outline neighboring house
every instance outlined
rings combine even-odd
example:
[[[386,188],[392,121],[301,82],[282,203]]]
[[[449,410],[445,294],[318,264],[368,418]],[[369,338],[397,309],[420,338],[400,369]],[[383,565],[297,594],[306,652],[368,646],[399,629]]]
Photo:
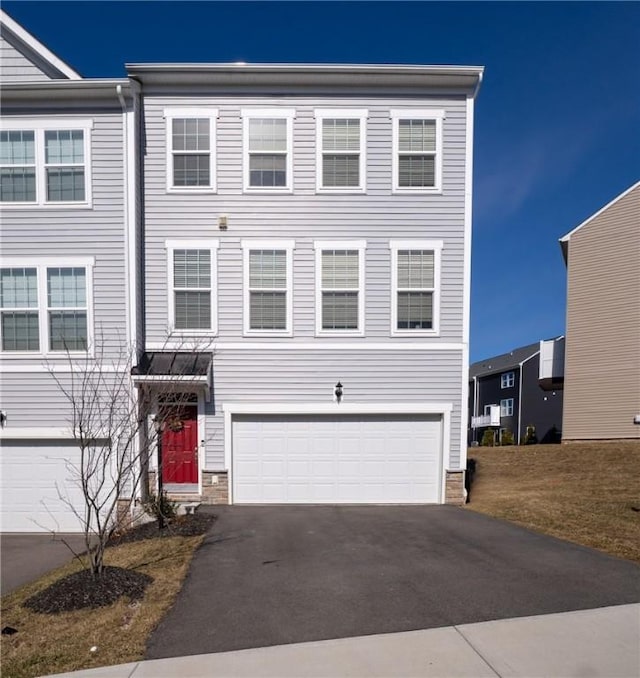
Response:
[[[524,442],[527,434],[527,428],[532,426],[537,441],[541,443],[560,442],[563,402],[563,372],[564,338],[559,337],[519,348],[505,354],[479,361],[469,367],[469,421],[468,440],[470,444],[481,443],[486,430],[493,431],[495,442],[501,442],[505,432],[511,433],[516,444]]]
[[[615,439],[640,439],[640,311],[640,181],[562,238],[560,242],[567,267],[567,303],[565,393],[563,428],[563,441]]]
[[[68,118],[80,102],[91,126],[93,199],[80,210],[71,205],[45,233],[13,244],[16,255],[39,255],[44,242],[51,255],[61,241],[67,254],[93,257],[93,313],[121,327],[141,352],[132,379],[141,396],[156,401],[158,410],[174,407],[168,389],[193,396],[175,412],[176,423],[162,433],[163,485],[175,498],[216,503],[461,503],[466,453],[473,123],[474,100],[483,74],[480,67],[406,66],[128,64],[132,95],[121,112],[114,83],[84,81],[105,94],[99,114],[92,115],[79,80],[76,96],[58,105]],[[2,353],[16,382],[5,389],[9,422],[2,435],[58,402],[56,394],[44,393],[34,406],[33,390],[40,389],[42,355],[17,359]],[[23,228],[53,213],[49,204],[6,212],[23,216]],[[100,186],[111,191],[108,214],[101,213]],[[99,144],[107,139],[101,116],[108,121],[110,155],[99,152]],[[107,241],[118,249],[107,280]],[[136,148],[131,143],[131,109],[136,116]],[[52,419],[38,423],[53,427],[61,413],[52,407]],[[44,323],[47,310],[44,298],[38,307]],[[39,444],[21,439],[30,454]],[[158,469],[150,459],[152,484]]]
[[[97,332],[109,337],[131,336],[127,289],[131,284],[127,261],[128,203],[124,192],[128,152],[126,131],[133,123],[129,80],[84,80],[3,12],[0,16],[1,99],[0,150],[0,407],[2,411],[0,495],[2,509],[0,527],[1,531],[77,531],[80,523],[59,496],[68,497],[78,509],[83,505],[79,488],[71,481],[67,463],[77,463],[79,453],[70,434],[70,407],[49,373],[51,369],[67,385],[71,376],[65,346],[79,357],[91,352]],[[108,357],[117,350],[110,339],[105,346]]]

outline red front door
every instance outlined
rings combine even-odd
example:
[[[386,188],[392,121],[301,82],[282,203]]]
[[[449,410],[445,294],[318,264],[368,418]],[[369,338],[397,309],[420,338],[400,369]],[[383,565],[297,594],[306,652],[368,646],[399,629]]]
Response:
[[[164,484],[198,484],[198,450],[197,407],[181,407],[175,416],[168,417],[162,435],[162,478]]]

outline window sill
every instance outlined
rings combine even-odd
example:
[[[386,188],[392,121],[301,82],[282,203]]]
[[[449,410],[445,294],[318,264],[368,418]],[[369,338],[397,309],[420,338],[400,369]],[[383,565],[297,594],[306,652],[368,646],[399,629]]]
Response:
[[[246,328],[243,332],[243,337],[251,338],[260,337],[271,338],[269,337],[280,338],[292,338],[294,333],[290,330],[283,331],[257,330],[246,330]]]
[[[259,194],[263,195],[268,194],[292,194],[294,190],[290,187],[261,188],[243,187],[243,193],[248,194]]]
[[[403,330],[391,329],[391,337],[395,338],[404,337],[439,337],[440,335],[439,330]]]
[[[324,331],[320,330],[317,330],[315,336],[318,338],[323,338],[328,337],[332,338],[355,337],[364,337],[365,335],[364,330],[356,330],[358,331],[346,330],[342,331],[336,330],[328,330]]]
[[[0,202],[0,209],[22,210],[35,209],[92,209],[94,205],[90,202],[64,202],[54,202],[40,203],[36,202],[24,203],[14,203]]]
[[[217,192],[216,187],[196,187],[192,188],[186,187],[167,187],[166,192],[172,194],[181,194],[185,195],[196,194],[216,194]]]
[[[427,188],[423,188],[417,187],[413,188],[407,187],[393,187],[392,192],[393,194],[408,195],[418,194],[419,195],[442,195],[443,191],[441,187]]]
[[[324,194],[337,195],[361,195],[366,193],[366,187],[343,187],[345,188],[335,187],[328,188],[320,187],[316,187],[316,193],[320,195]]]

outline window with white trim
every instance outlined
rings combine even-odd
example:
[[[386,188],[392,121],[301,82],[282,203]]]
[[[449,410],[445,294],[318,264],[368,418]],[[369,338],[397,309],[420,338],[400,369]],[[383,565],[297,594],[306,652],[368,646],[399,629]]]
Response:
[[[86,270],[82,267],[47,268],[47,304],[49,339],[49,350],[54,351],[86,351],[88,338],[87,319]]]
[[[216,166],[215,157],[217,109],[177,108],[175,109],[165,109],[164,113],[167,123],[167,190],[177,192],[209,192],[215,190]]]
[[[39,320],[37,268],[2,268],[0,272],[0,304],[2,343],[2,351],[39,351],[40,347],[39,338]]]
[[[398,241],[389,242],[392,253],[392,334],[401,335],[426,334],[436,335],[439,331],[440,263],[442,241]]]
[[[445,111],[422,109],[420,110],[395,110],[390,112],[393,122],[393,189],[397,192],[440,192],[442,187],[442,123]]]
[[[3,352],[12,353],[37,353],[42,354],[87,352],[91,344],[91,278],[93,259],[73,258],[36,263],[21,258],[3,260],[0,272],[0,345]]]
[[[248,191],[290,191],[292,186],[292,124],[295,111],[291,109],[279,109],[265,109],[243,110],[244,160],[244,188]]]
[[[320,109],[315,111],[317,123],[317,191],[322,192],[359,192],[365,190],[366,161],[365,146],[365,131],[368,112],[364,109]]]
[[[194,240],[167,241],[170,301],[169,302],[169,326],[172,333],[192,335],[197,334],[209,334],[217,332],[216,285],[217,270],[216,259],[218,244],[217,240],[198,241]]]
[[[0,201],[4,206],[37,205],[89,205],[91,196],[90,159],[89,155],[91,121],[83,120],[34,121],[4,119],[0,133]]]
[[[244,279],[244,334],[288,335],[292,335],[292,254],[294,247],[294,241],[260,241],[242,240]]]
[[[366,245],[365,241],[336,241],[334,242],[316,242],[316,334],[321,335],[362,335],[364,331],[364,253]]]
[[[510,398],[506,399],[502,399],[500,402],[500,411],[501,417],[513,416],[514,410],[514,398]]]
[[[515,373],[512,371],[501,374],[501,389],[509,388],[513,387],[515,383]]]

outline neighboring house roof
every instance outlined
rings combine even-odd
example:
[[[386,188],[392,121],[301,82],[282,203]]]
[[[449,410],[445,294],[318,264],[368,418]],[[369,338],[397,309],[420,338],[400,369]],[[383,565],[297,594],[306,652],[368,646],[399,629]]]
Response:
[[[485,359],[471,364],[469,370],[469,378],[502,372],[511,368],[518,367],[522,362],[538,353],[540,349],[540,342],[515,349],[508,353]]]
[[[640,181],[638,181],[620,194],[599,210],[593,214],[580,224],[565,235],[559,239],[560,244],[566,264],[568,253],[568,246],[571,236],[588,224],[628,194],[640,186]]]
[[[18,49],[31,61],[39,67],[45,67],[51,77],[59,77],[77,81],[83,77],[57,56],[36,38],[21,26],[4,11],[0,9],[0,24],[3,37]]]

